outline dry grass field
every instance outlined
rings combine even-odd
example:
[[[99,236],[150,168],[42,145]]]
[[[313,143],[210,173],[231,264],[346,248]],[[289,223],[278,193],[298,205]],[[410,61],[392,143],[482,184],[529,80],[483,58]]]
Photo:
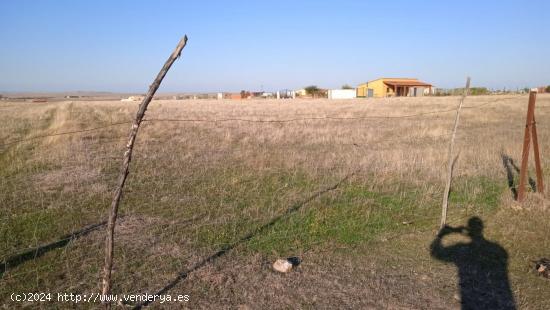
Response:
[[[452,309],[460,307],[459,275],[454,264],[431,257],[430,246],[437,232],[445,177],[447,150],[459,97],[428,97],[333,101],[325,100],[153,101],[140,130],[116,229],[113,293],[153,293],[166,288],[166,293],[191,295],[186,304],[152,304],[152,308],[337,308]],[[36,304],[14,304],[8,300],[10,292],[98,292],[103,262],[104,226],[68,239],[66,235],[105,221],[130,125],[138,104],[114,101],[86,101],[38,103],[1,101],[0,106],[0,259],[4,260],[0,282],[0,303],[5,310],[18,306],[36,307]],[[550,211],[547,200],[532,192],[522,206],[513,201],[513,188],[518,185],[514,165],[520,166],[527,96],[509,95],[467,97],[461,116],[455,150],[459,151],[450,201],[449,225],[465,225],[473,215],[483,219],[484,237],[507,250],[509,283],[518,309],[550,309],[550,281],[536,274],[532,260],[550,256]],[[545,178],[550,183],[550,95],[539,95],[536,110]],[[278,274],[270,269],[275,258],[298,256],[302,263],[289,274]],[[51,243],[49,247],[25,255],[26,250]],[[468,239],[463,236],[452,236],[445,244]],[[64,309],[75,305],[55,304]]]

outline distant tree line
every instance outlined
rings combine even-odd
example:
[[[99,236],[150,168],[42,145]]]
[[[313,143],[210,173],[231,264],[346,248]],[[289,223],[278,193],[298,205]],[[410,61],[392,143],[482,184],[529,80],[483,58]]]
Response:
[[[531,88],[527,87],[522,88],[515,91],[504,88],[503,90],[490,90],[485,87],[474,87],[470,89],[469,95],[485,95],[493,93],[494,94],[511,93],[515,93],[519,91],[525,93],[529,93]],[[448,96],[459,95],[463,94],[464,88],[456,88],[452,89],[437,89],[435,96]],[[546,93],[550,93],[550,85],[547,86],[539,87],[539,91],[543,91]]]
[[[250,97],[251,95],[251,93],[249,91],[241,90],[240,95],[241,99],[245,99]]]
[[[438,89],[435,94],[437,96],[449,96],[462,95],[464,92],[464,88],[456,88],[452,89]],[[491,92],[488,88],[484,87],[471,87],[469,90],[469,95],[486,95],[491,93]]]
[[[304,88],[307,94],[310,95],[314,96],[320,92],[320,88],[319,88],[315,85],[311,85]]]
[[[326,89],[324,89],[320,88],[315,85],[311,85],[304,88],[304,89],[307,95],[311,96],[314,98],[326,98],[328,93]]]
[[[485,87],[472,87],[474,88],[470,88],[469,93],[471,95],[483,95],[490,94],[490,91]]]

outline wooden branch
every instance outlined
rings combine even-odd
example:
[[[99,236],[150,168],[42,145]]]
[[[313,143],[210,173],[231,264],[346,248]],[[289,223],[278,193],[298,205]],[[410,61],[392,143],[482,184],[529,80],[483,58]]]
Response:
[[[449,197],[452,178],[452,174],[455,161],[453,158],[454,140],[455,142],[456,133],[459,121],[460,113],[463,103],[465,99],[468,94],[470,86],[470,77],[467,77],[466,86],[458,106],[455,118],[454,126],[451,139],[449,146],[448,157],[448,163],[447,178],[446,183],[442,205],[442,215],[441,219],[440,228],[441,230],[446,224],[447,213],[448,207],[448,199]]]
[[[147,94],[141,103],[138,110],[134,121],[132,125],[118,180],[118,185],[114,194],[108,219],[107,228],[107,234],[105,244],[105,261],[103,273],[102,288],[102,294],[105,295],[109,294],[111,290],[111,276],[113,261],[114,237],[114,230],[117,217],[118,209],[126,179],[129,173],[129,166],[131,159],[135,140],[141,123],[143,119],[148,106],[166,74],[176,59],[180,57],[181,53],[187,42],[187,36],[184,36],[180,41],[174,51],[170,56],[158,74],[154,81],[150,86]],[[110,303],[105,303],[105,308],[110,309]]]

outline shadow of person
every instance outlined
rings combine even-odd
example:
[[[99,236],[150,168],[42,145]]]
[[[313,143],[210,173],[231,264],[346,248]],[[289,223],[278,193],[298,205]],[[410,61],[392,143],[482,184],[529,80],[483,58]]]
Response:
[[[515,301],[512,294],[508,277],[507,265],[508,255],[505,249],[496,243],[486,240],[483,235],[483,221],[476,216],[469,219],[467,227],[461,226],[456,228],[445,226],[430,246],[432,256],[442,261],[454,263],[458,269],[462,309],[516,309]],[[442,240],[445,236],[454,233],[464,234],[470,238],[470,242],[460,242],[450,246],[442,246]]]

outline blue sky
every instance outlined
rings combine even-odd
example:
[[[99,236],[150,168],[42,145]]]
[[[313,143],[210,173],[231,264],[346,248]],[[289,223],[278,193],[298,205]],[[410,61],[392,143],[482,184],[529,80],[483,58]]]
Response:
[[[98,1],[52,1],[0,0],[0,91],[64,91],[87,90],[125,92],[144,92],[181,37],[187,33],[189,41],[180,60],[175,63],[161,87],[164,92],[264,90],[298,88],[313,84],[323,87],[338,87],[346,83],[353,85],[383,76],[402,77],[417,77],[440,87],[461,87],[469,74],[474,85],[495,88],[512,88],[550,84],[550,1],[421,1],[319,1]]]

